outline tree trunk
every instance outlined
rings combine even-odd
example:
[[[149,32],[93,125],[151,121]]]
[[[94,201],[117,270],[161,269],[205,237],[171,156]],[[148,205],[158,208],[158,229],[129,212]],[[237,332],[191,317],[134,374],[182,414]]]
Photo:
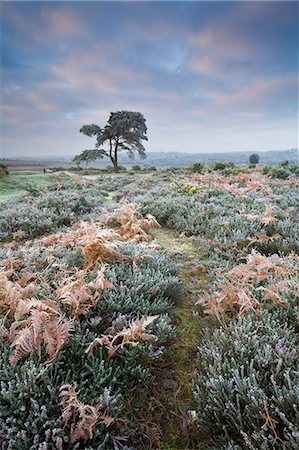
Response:
[[[111,138],[109,140],[110,149],[109,152],[109,156],[113,165],[114,170],[117,171],[118,169],[117,152],[117,146],[118,144],[116,143],[114,151],[114,157],[113,154],[113,146]]]
[[[115,163],[114,168],[117,172],[118,168],[118,158],[117,149],[115,149],[115,154],[114,159]]]
[[[118,171],[118,142],[116,142],[114,150],[114,155],[111,159],[113,163],[114,169],[116,171]]]
[[[118,167],[117,166],[117,159],[114,158],[116,157],[111,156],[111,160],[113,165],[114,170],[117,171]]]

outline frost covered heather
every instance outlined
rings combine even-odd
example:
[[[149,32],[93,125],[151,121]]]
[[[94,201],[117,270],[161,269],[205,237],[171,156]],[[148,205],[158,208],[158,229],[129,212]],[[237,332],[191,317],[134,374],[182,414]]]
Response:
[[[154,449],[158,448],[257,449],[295,449],[299,447],[299,368],[298,325],[299,309],[298,174],[292,166],[284,177],[279,167],[267,170],[245,167],[206,168],[200,165],[200,174],[191,170],[157,171],[137,177],[104,175],[91,179],[72,176],[57,178],[57,182],[40,192],[9,200],[1,205],[0,235],[2,242],[0,253],[0,379],[0,441],[3,449]]]

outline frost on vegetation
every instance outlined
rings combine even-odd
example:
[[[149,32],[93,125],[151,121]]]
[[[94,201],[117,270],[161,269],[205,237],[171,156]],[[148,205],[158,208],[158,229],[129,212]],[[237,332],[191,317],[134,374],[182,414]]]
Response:
[[[133,244],[136,229],[128,236],[117,229],[108,229],[100,221],[83,222],[70,230],[50,235],[34,242],[8,244],[1,252],[0,311],[1,354],[0,371],[1,375],[0,394],[0,439],[5,448],[58,448],[99,448],[103,445],[111,449],[118,442],[127,442],[138,428],[126,407],[127,397],[133,392],[137,402],[139,394],[146,395],[145,382],[150,389],[155,380],[153,361],[165,358],[165,346],[175,337],[169,314],[172,308],[171,299],[175,298],[179,285],[176,266],[164,255],[159,253],[148,244]],[[86,350],[97,345],[105,335],[118,358],[110,360],[106,350],[98,345],[93,358],[88,357]],[[132,218],[146,232],[155,222],[154,218],[143,218]]]
[[[206,330],[203,340],[199,347],[198,372],[194,382],[194,394],[197,402],[198,426],[207,433],[211,433],[215,441],[219,443],[219,448],[223,448],[220,443],[232,439],[242,448],[291,448],[298,448],[299,442],[299,397],[298,334],[282,320],[287,316],[281,311],[275,312],[266,310],[261,314],[249,313],[247,317],[229,324],[228,329]]]
[[[299,314],[298,301],[298,183],[295,173],[285,179],[273,178],[260,170],[240,170],[236,168],[209,173],[191,174],[185,171],[158,173],[138,178],[106,176],[91,182],[70,177],[68,184],[64,181],[34,197],[28,196],[5,204],[0,221],[0,238],[6,241],[16,239],[0,249],[0,443],[7,449],[135,448],[148,448],[148,441],[141,423],[144,405],[151,404],[154,385],[161,381],[157,376],[157,367],[164,367],[176,335],[172,312],[175,301],[182,293],[177,267],[152,239],[152,230],[163,225],[192,237],[199,260],[205,258],[211,283],[205,294],[200,295],[200,303],[210,316],[217,316],[219,320],[200,319],[210,325],[200,338],[198,359],[193,388],[196,405],[192,414],[193,421],[208,438],[209,449],[299,448],[298,321]],[[108,193],[123,200],[119,205],[103,202]],[[40,240],[22,242],[36,237]]]
[[[292,296],[294,301],[298,300],[299,288],[299,282],[298,278],[299,268],[298,264],[299,258],[294,255],[287,258],[282,258],[275,255],[267,257],[256,252],[252,251],[246,258],[246,263],[240,264],[236,266],[227,273],[219,278],[212,293],[206,293],[197,303],[203,305],[207,314],[216,314],[222,321],[226,314],[230,313],[234,316],[239,317],[245,315],[248,311],[260,308],[266,303],[278,304],[289,308],[289,297]]]
[[[75,223],[81,218],[87,218],[91,213],[95,213],[99,214],[103,206],[104,197],[100,194],[97,187],[85,185],[72,185],[64,185],[60,190],[53,190],[49,189],[40,196],[28,196],[17,200],[13,200],[3,203],[0,207],[0,240],[6,241],[13,239],[21,240],[30,239],[52,232],[60,228],[67,227]]]

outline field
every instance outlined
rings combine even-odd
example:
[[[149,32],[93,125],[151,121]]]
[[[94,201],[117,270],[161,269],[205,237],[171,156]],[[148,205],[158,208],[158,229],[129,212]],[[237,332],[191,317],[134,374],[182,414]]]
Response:
[[[258,167],[215,165],[210,168],[159,170],[152,173],[85,176],[69,173],[46,174],[27,172],[13,172],[0,180],[0,331],[2,339],[0,345],[0,441],[3,449],[19,450],[86,449],[128,450],[135,449],[190,450],[295,449],[299,448],[299,349],[298,345],[299,289],[299,203],[298,166]]]

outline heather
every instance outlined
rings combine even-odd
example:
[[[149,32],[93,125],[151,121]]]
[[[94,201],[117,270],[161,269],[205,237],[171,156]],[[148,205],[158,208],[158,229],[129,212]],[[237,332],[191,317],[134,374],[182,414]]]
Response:
[[[10,200],[1,205],[0,293],[1,373],[0,418],[0,441],[4,449],[62,449],[75,448],[130,449],[181,448],[242,449],[295,449],[299,446],[298,411],[299,375],[298,358],[299,270],[298,241],[298,178],[294,169],[286,179],[256,167],[196,167],[190,170],[160,170],[136,176],[104,174],[100,176],[86,177],[65,173],[53,174],[53,183],[39,191],[29,187],[25,195]]]

